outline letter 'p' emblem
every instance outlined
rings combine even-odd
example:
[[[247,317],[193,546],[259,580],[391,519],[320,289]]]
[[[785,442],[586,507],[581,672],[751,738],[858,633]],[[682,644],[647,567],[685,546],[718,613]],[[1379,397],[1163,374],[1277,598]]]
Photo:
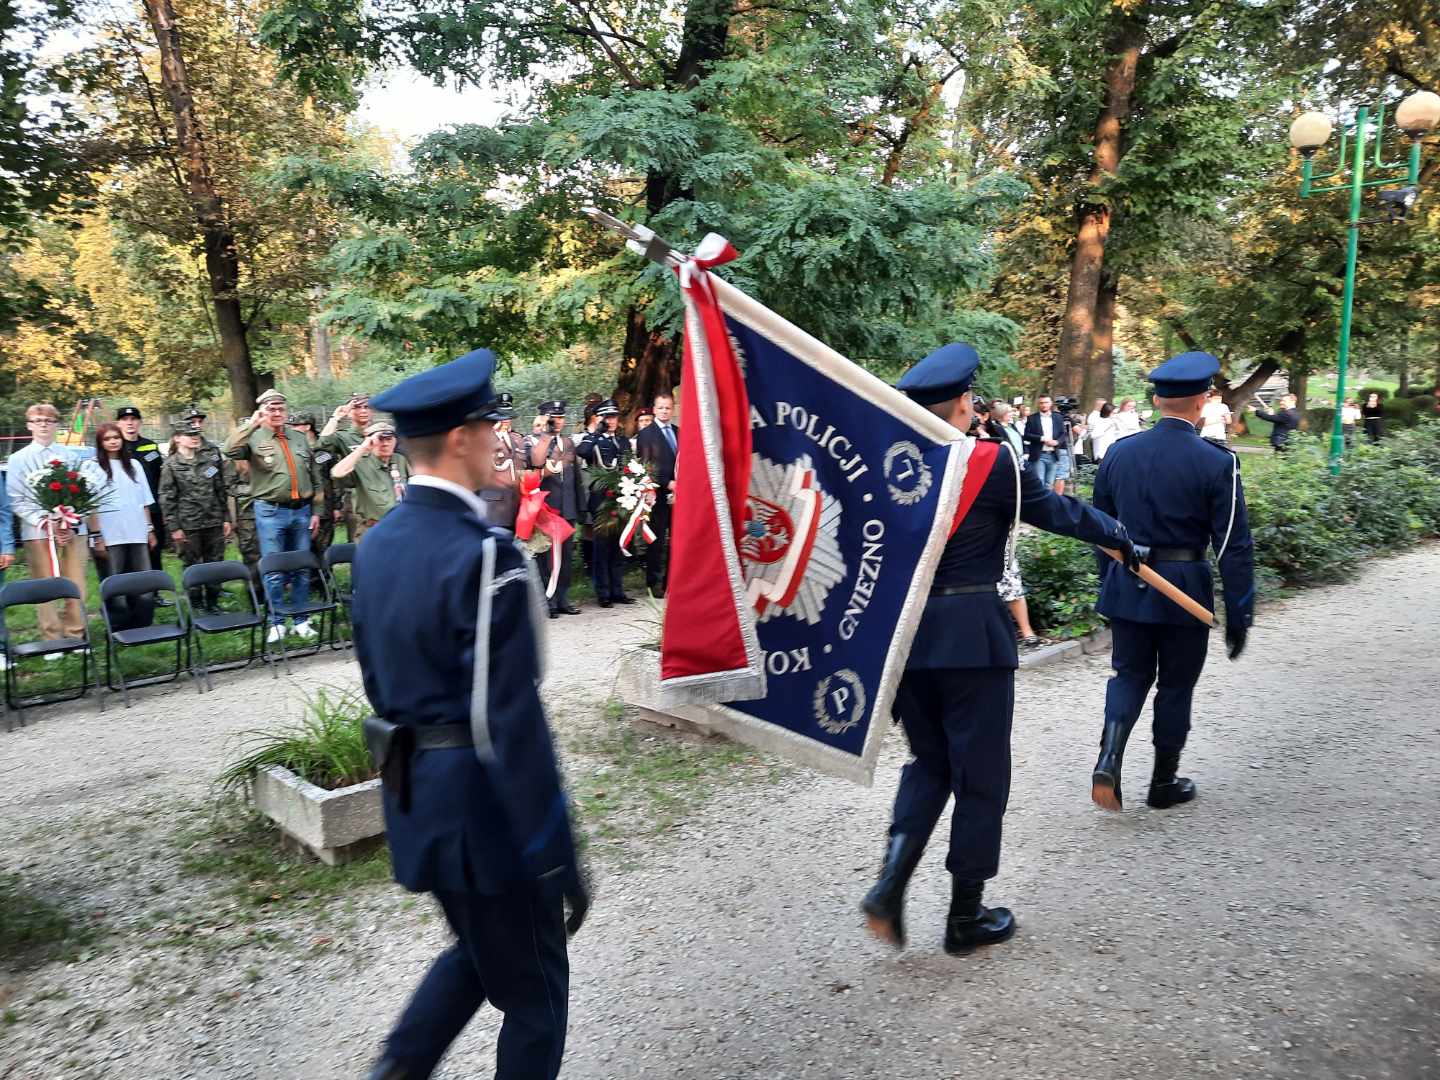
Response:
[[[843,734],[858,725],[865,715],[866,705],[865,689],[858,674],[850,669],[841,669],[817,682],[814,692],[813,701],[815,717],[822,730],[832,735]]]

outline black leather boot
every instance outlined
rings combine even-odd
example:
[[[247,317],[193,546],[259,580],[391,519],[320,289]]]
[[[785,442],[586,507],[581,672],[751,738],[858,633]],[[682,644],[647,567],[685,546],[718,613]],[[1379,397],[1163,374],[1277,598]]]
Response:
[[[373,1069],[367,1076],[367,1080],[414,1080],[413,1075],[409,1072],[399,1063],[387,1056],[376,1063]]]
[[[1197,792],[1195,784],[1189,778],[1176,776],[1181,755],[1180,751],[1162,750],[1157,747],[1154,769],[1146,803],[1152,808],[1165,809],[1190,801],[1195,798]]]
[[[897,948],[903,948],[906,940],[903,922],[903,907],[905,890],[924,850],[924,841],[912,835],[898,834],[890,839],[879,879],[862,900],[861,910],[865,914],[867,927],[874,936]]]
[[[1125,748],[1132,726],[1114,721],[1106,721],[1102,735],[1101,750],[1092,774],[1092,802],[1104,809],[1115,812],[1121,811],[1123,807],[1121,791],[1121,772]]]
[[[952,899],[947,919],[944,948],[947,953],[954,955],[966,954],[978,947],[1004,942],[1014,935],[1017,924],[1010,910],[1002,907],[986,908],[982,902],[984,882],[954,878],[952,885]]]

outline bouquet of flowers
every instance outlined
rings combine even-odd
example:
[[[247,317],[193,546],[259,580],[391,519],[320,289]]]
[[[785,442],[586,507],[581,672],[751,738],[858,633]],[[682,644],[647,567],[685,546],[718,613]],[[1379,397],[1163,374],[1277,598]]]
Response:
[[[76,530],[85,517],[98,511],[102,505],[100,490],[104,481],[91,461],[75,462],[54,457],[45,465],[30,472],[25,478],[35,501],[45,514],[41,527],[49,544],[52,575],[59,575],[59,563],[56,548],[57,535],[64,530]]]
[[[599,469],[592,472],[592,490],[603,492],[603,500],[595,513],[591,528],[594,535],[606,538],[619,534],[621,550],[627,556],[638,552],[657,538],[647,522],[657,497],[658,487],[644,463],[637,458],[631,457],[615,469]]]

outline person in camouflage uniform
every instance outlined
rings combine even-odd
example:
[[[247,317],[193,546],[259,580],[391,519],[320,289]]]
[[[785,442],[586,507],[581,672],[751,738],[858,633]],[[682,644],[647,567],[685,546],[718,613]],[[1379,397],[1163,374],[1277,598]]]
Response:
[[[219,446],[204,436],[204,425],[207,414],[196,405],[192,405],[180,417],[180,423],[199,429],[200,435],[200,442],[197,454],[202,457],[207,457],[223,467],[224,458]]]
[[[367,394],[354,394],[344,403],[336,408],[321,430],[319,449],[333,457],[330,467],[352,453],[365,439],[364,433],[373,416]],[[342,489],[336,492],[346,502],[343,511],[339,502],[335,503],[336,511],[332,516],[336,522],[344,520],[350,542],[357,542],[361,531],[350,492]]]
[[[174,425],[174,452],[166,457],[161,473],[159,497],[165,521],[184,566],[224,560],[226,542],[232,531],[223,466],[201,450],[203,436],[200,429],[184,421]],[[191,607],[207,611],[216,610],[221,587],[209,586],[190,591]]]
[[[231,499],[230,510],[234,525],[234,536],[242,559],[249,570],[253,579],[258,583],[258,563],[261,556],[258,536],[252,507],[249,462],[225,457],[224,474],[227,489]]]

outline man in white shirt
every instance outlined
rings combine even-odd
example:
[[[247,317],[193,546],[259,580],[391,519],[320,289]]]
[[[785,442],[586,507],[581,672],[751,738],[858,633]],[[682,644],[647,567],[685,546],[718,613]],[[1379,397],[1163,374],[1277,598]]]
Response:
[[[1029,468],[1036,472],[1043,486],[1049,488],[1053,486],[1059,466],[1061,449],[1068,446],[1068,439],[1063,418],[1054,412],[1052,398],[1043,394],[1037,401],[1038,411],[1027,419],[1024,430],[1024,439],[1028,453]]]
[[[1212,388],[1202,409],[1201,419],[1202,423],[1201,434],[1204,438],[1226,442],[1228,437],[1228,429],[1233,420],[1231,410],[1225,405],[1220,389]]]
[[[56,443],[59,415],[53,404],[33,404],[26,411],[26,422],[33,442],[10,456],[7,466],[6,487],[14,513],[21,521],[21,537],[31,578],[53,577],[49,543],[42,528],[46,516],[25,477],[57,458],[78,464],[86,459],[82,450]],[[87,565],[86,524],[81,522],[77,531],[62,525],[56,529],[55,546],[60,575],[72,581],[79,590],[81,599],[40,605],[37,610],[37,621],[42,639],[81,638],[86,626],[84,601]],[[98,518],[92,514],[89,519],[89,530],[98,533]],[[104,541],[97,536],[94,545],[98,554],[104,554]]]

